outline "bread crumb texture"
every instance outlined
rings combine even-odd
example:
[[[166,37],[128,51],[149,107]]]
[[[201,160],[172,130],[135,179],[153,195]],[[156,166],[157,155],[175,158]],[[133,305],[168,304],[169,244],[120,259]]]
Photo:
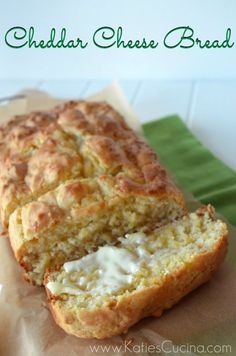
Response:
[[[122,117],[109,104],[79,101],[65,103],[48,112],[40,112],[16,117],[0,129],[0,210],[2,223],[9,226],[10,241],[17,259],[24,268],[26,278],[32,282],[41,285],[46,267],[59,265],[68,260],[79,258],[106,243],[115,243],[118,236],[141,229],[149,229],[154,224],[162,224],[181,216],[186,212],[184,198],[161,165],[156,155],[149,146],[128,127]]]
[[[92,337],[103,338],[122,333],[127,331],[129,327],[144,317],[153,315],[157,316],[161,314],[163,310],[170,307],[189,292],[208,280],[224,258],[227,246],[227,227],[221,220],[215,220],[213,208],[209,206],[203,208],[180,219],[146,233],[142,232],[132,233],[120,238],[116,246],[105,246],[79,260],[65,263],[59,270],[48,272],[46,276],[45,282],[51,306],[56,322],[69,333],[82,337]]]

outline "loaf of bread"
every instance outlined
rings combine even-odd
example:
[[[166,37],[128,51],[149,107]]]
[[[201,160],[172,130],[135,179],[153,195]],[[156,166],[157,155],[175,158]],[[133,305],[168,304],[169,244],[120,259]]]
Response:
[[[141,231],[129,234],[119,239],[116,246],[103,246],[96,251],[78,260],[67,262],[58,269],[53,271],[48,271],[45,278],[45,283],[49,301],[55,320],[67,333],[84,338],[97,338],[101,339],[124,333],[135,323],[146,316],[160,316],[164,310],[170,308],[189,292],[208,280],[224,259],[227,247],[227,226],[221,221],[215,219],[213,207],[208,206],[166,225],[145,233]]]
[[[0,212],[2,224],[7,227],[10,214],[18,207],[36,199],[43,194],[69,179],[81,177],[92,177],[104,174],[110,174],[114,175],[122,171],[133,174],[138,181],[143,179],[141,172],[136,164],[142,165],[147,158],[149,165],[153,159],[152,154],[145,145],[142,147],[130,148],[130,144],[140,141],[128,127],[122,117],[106,103],[91,103],[83,101],[66,103],[48,112],[37,112],[26,115],[17,116],[0,128]],[[135,159],[136,154],[140,156]],[[160,174],[164,174],[161,169]]]
[[[16,118],[1,128],[0,145],[0,207],[2,222],[5,226],[9,226],[9,234],[12,247],[17,259],[24,269],[26,278],[33,283],[41,285],[46,267],[54,267],[70,260],[82,257],[106,243],[114,244],[120,235],[134,232],[138,229],[147,230],[155,225],[162,224],[184,215],[186,211],[184,198],[161,165],[156,155],[150,147],[128,127],[124,120],[112,107],[105,103],[92,103],[81,101],[66,103],[47,113],[35,113]]]
[[[24,270],[24,277],[33,284],[40,285],[45,284],[51,309],[57,323],[68,333],[85,338],[104,338],[126,332],[134,323],[147,316],[158,316],[192,290],[208,280],[224,259],[227,246],[227,227],[223,222],[215,219],[213,207],[209,206],[187,215],[185,202],[182,194],[175,185],[151,148],[129,128],[122,117],[109,104],[78,101],[65,103],[47,112],[38,112],[16,117],[0,128],[0,213],[2,225],[8,229],[11,244],[16,258]]]

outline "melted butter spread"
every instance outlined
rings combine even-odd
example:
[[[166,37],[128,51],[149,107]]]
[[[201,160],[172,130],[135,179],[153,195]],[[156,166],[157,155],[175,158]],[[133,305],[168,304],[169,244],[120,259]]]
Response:
[[[56,281],[47,282],[47,287],[53,294],[57,295],[61,294],[82,295],[86,297],[85,293],[92,295],[98,295],[102,296],[126,291],[134,285],[136,289],[137,280],[147,271],[152,276],[164,277],[170,273],[184,266],[201,253],[204,253],[210,249],[221,234],[217,225],[211,236],[210,234],[212,225],[208,224],[201,234],[198,224],[191,233],[188,223],[184,228],[177,224],[173,233],[173,228],[160,230],[159,232],[158,239],[150,239],[150,236],[140,232],[126,235],[119,238],[120,246],[106,246],[100,247],[97,251],[86,256],[78,260],[65,263],[59,273],[54,274]]]
[[[47,288],[55,295],[66,293],[67,294],[78,295],[82,293],[90,293],[103,295],[110,294],[132,283],[133,277],[140,267],[140,257],[145,254],[144,250],[137,251],[135,248],[132,252],[126,248],[122,247],[123,243],[127,239],[121,238],[120,240],[122,244],[121,247],[109,246],[100,247],[97,252],[88,255],[76,261],[66,262],[63,266],[64,278],[59,282],[47,282]],[[125,235],[130,238],[134,244],[143,242],[145,235],[140,233]],[[90,278],[91,274],[97,278]]]
[[[64,294],[79,295],[83,293],[97,294],[101,296],[111,294],[131,285],[134,279],[135,274],[145,265],[146,267],[155,268],[156,264],[161,265],[163,258],[168,257],[171,253],[171,249],[162,247],[161,251],[157,248],[151,249],[152,244],[149,240],[149,237],[143,233],[139,232],[138,233],[128,234],[118,239],[121,243],[120,247],[110,246],[104,246],[99,248],[97,252],[88,255],[76,261],[66,262],[63,266],[61,274],[60,281],[47,282],[47,287],[54,295]],[[163,270],[163,273],[168,273],[168,271]],[[178,251],[182,250],[179,247]]]

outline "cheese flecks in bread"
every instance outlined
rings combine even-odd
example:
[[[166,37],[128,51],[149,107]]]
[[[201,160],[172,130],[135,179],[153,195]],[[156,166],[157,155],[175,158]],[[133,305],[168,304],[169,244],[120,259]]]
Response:
[[[80,101],[66,103],[48,112],[35,113],[15,118],[0,129],[0,208],[2,223],[9,228],[10,241],[16,258],[25,270],[26,279],[38,285],[42,284],[44,272],[47,267],[53,267],[68,260],[79,258],[107,243],[115,243],[118,236],[143,228],[147,229],[154,224],[162,224],[184,215],[186,211],[183,195],[176,187],[151,148],[129,128],[122,117],[108,104]]]
[[[146,229],[154,224],[165,223],[176,218],[176,212],[179,208],[178,202],[170,196],[163,195],[158,198],[150,196],[128,194],[121,191],[116,183],[116,177],[108,176],[93,179],[87,178],[78,180],[68,181],[64,184],[42,196],[36,201],[19,208],[11,215],[9,225],[9,234],[12,247],[16,257],[25,270],[25,278],[38,285],[42,284],[44,274],[47,267],[54,267],[67,261],[81,257],[105,244],[114,244],[119,236],[137,229]]]
[[[124,120],[112,107],[105,103],[94,103],[82,101],[74,101],[63,104],[48,112],[37,112],[16,117],[0,128],[0,211],[2,224],[7,227],[10,216],[16,208],[32,201],[70,179],[92,177],[104,175],[116,176],[116,184],[125,192],[127,191],[134,194],[149,194],[157,197],[160,191],[173,194],[183,209],[183,197],[161,166],[155,154],[127,125]],[[178,216],[180,212],[176,212]]]
[[[157,316],[180,300],[186,294],[208,280],[224,259],[227,247],[227,227],[221,220],[215,220],[213,208],[208,206],[166,225],[147,233],[139,232],[126,235],[125,238],[119,238],[119,245],[100,247],[97,251],[78,260],[67,262],[58,270],[50,271],[46,274],[45,283],[51,308],[56,322],[67,332],[76,336],[88,338],[92,337],[101,338],[110,337],[127,331],[130,326],[146,316]]]

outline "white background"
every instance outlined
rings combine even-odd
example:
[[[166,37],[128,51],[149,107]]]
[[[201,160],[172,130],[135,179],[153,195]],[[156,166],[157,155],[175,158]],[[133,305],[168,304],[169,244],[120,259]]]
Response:
[[[141,38],[156,39],[162,41],[165,34],[174,27],[189,25],[194,29],[196,36],[202,39],[224,39],[226,28],[231,27],[233,38],[236,42],[236,1],[232,0],[164,0],[160,1],[156,0],[53,0],[46,1],[32,0],[1,0],[0,23],[0,78],[36,78],[40,79],[65,78],[133,79],[149,78],[162,79],[236,78],[236,45],[231,49],[201,49],[197,48],[185,49],[167,49],[161,45],[155,49],[100,49],[91,44],[92,36],[95,30],[101,26],[124,27],[124,40]],[[68,31],[68,39],[74,39],[78,36],[89,41],[91,45],[84,49],[13,49],[7,47],[4,41],[4,36],[7,30],[14,26],[22,26],[26,28],[34,26],[36,31],[35,38],[48,40],[50,29],[54,27],[59,30],[64,26]]]

